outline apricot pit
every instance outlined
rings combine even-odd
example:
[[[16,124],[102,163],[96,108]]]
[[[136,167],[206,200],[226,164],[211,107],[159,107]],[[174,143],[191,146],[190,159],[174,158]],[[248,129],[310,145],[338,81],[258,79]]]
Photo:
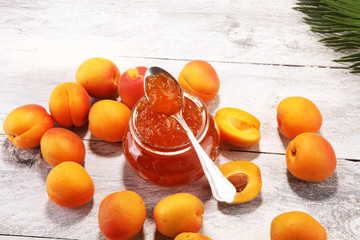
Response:
[[[251,162],[247,161],[231,161],[233,162],[228,162],[219,166],[220,170],[223,174],[235,187],[237,191],[235,198],[232,204],[237,204],[247,202],[255,198],[259,193],[262,187],[261,173],[259,167],[255,164]]]

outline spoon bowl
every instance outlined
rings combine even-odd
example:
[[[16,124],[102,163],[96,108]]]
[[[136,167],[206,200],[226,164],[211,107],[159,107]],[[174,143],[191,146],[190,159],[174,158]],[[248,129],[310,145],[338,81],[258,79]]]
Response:
[[[184,104],[184,100],[183,91],[180,85],[172,75],[163,69],[158,67],[150,67],[145,74],[144,79],[144,84],[145,96],[152,106],[162,105],[161,107],[169,103],[170,111],[166,110],[163,113],[170,115],[182,126],[189,138],[198,156],[205,175],[208,181],[214,198],[218,201],[223,202],[232,203],[236,194],[236,190],[233,184],[226,179],[215,164],[209,157],[203,149],[182,116],[182,112]],[[164,80],[160,81],[167,81],[166,83],[162,82],[158,85],[154,87],[152,84],[151,80],[160,76],[165,76]],[[165,101],[162,97],[164,96],[157,97],[153,97],[154,92],[157,93],[163,91],[162,87],[166,88],[164,95]],[[174,109],[173,103],[177,104]],[[165,98],[169,97],[169,99]]]

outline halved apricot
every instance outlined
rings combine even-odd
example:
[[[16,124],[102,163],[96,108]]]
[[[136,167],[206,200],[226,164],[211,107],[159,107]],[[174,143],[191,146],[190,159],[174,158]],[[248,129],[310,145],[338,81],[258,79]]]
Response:
[[[240,161],[234,161],[225,163],[219,166],[219,168],[222,173],[235,187],[237,192],[234,200],[231,204],[237,204],[250,201],[256,197],[259,193],[262,187],[261,172],[258,166],[251,162],[242,160]]]
[[[217,111],[215,115],[215,119],[220,131],[220,135],[223,140],[235,146],[246,147],[251,146],[259,142],[260,138],[260,131],[259,133],[260,125],[260,121],[255,117],[249,113],[245,111],[235,108],[227,107],[221,109]]]

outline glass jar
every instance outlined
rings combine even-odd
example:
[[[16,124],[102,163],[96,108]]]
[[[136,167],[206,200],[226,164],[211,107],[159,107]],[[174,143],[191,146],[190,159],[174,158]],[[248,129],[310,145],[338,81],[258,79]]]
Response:
[[[123,141],[123,149],[127,161],[136,174],[147,181],[162,186],[170,187],[188,184],[198,179],[204,175],[199,159],[185,132],[179,124],[170,116],[160,113],[155,113],[150,110],[150,106],[144,95],[133,108],[130,118],[128,128]],[[183,111],[183,116],[204,150],[214,162],[217,158],[219,151],[220,136],[214,118],[208,110],[204,102],[196,95],[188,91],[184,90],[185,104]]]

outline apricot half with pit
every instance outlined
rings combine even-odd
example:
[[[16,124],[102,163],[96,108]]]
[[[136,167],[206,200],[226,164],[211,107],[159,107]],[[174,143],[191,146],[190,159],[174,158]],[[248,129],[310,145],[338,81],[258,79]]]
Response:
[[[219,166],[219,168],[222,173],[235,187],[237,192],[236,193],[235,198],[232,204],[237,204],[247,202],[255,198],[259,193],[262,187],[262,184],[260,168],[255,164],[251,162],[242,160],[243,161],[233,161],[225,163]]]
[[[244,147],[251,146],[259,142],[260,138],[260,131],[259,133],[260,125],[260,121],[255,117],[249,113],[245,111],[236,108],[226,107],[228,108],[223,108],[217,111],[215,115],[215,119],[220,131],[220,135],[223,140],[235,146]]]

